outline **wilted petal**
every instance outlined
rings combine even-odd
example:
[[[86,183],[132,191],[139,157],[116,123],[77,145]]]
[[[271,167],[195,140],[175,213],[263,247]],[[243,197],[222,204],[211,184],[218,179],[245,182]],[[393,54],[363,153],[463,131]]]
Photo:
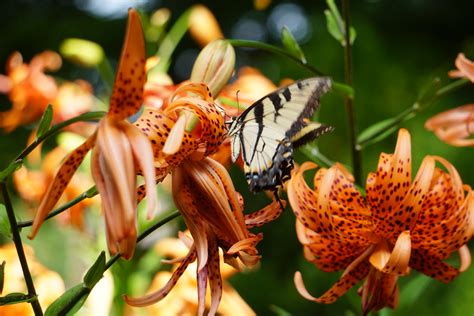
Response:
[[[122,51],[119,65],[116,74],[115,82],[110,100],[108,115],[117,121],[122,120],[136,113],[142,104],[143,98],[143,89],[146,81],[145,66],[145,46],[141,24],[139,16],[136,10],[130,8],[128,16],[127,30]]]
[[[55,178],[51,183],[39,207],[34,219],[31,234],[27,237],[31,239],[34,238],[44,220],[49,213],[58,201],[75,172],[90,149],[94,146],[96,139],[96,133],[92,134],[86,141],[67,156],[58,171]]]

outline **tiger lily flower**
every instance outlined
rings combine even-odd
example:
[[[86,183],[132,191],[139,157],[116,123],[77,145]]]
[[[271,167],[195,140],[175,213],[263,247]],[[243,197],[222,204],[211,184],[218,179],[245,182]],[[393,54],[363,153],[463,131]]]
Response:
[[[112,255],[119,253],[126,259],[131,258],[135,248],[137,231],[136,226],[136,210],[137,204],[136,181],[136,175],[140,173],[144,175],[148,204],[148,217],[152,216],[156,207],[155,178],[152,148],[149,139],[125,119],[138,111],[142,104],[144,83],[146,78],[145,73],[145,49],[142,29],[138,13],[134,9],[130,9],[126,35],[113,89],[108,113],[101,120],[95,133],[71,153],[64,161],[41,203],[33,223],[32,231],[29,237],[33,238],[47,215],[60,198],[71,178],[89,150],[93,149],[91,164],[92,174],[102,201],[102,207],[105,219],[108,247]]]
[[[394,154],[381,154],[377,171],[368,174],[365,199],[354,186],[352,175],[340,165],[319,169],[314,176],[314,190],[308,186],[303,177],[305,171],[316,168],[315,163],[305,162],[288,184],[288,195],[291,206],[297,218],[296,226],[298,238],[303,245],[305,258],[327,273],[345,269],[338,282],[320,297],[314,297],[306,290],[300,272],[295,273],[295,284],[300,294],[308,300],[327,304],[335,301],[361,280],[366,279],[359,292],[362,297],[362,309],[364,315],[371,311],[376,311],[386,306],[396,307],[398,299],[397,279],[414,269],[446,284],[470,266],[470,254],[466,244],[472,235],[474,224],[474,195],[469,186],[463,184],[457,171],[449,162],[439,156],[426,156],[412,182],[411,175],[411,145],[408,131],[400,129]],[[444,262],[454,252],[459,252],[461,262],[459,269]],[[436,167],[436,162],[440,163],[447,171]]]
[[[149,305],[159,301],[166,297],[191,262],[197,261],[198,315],[204,314],[206,288],[209,281],[211,293],[210,315],[214,315],[218,308],[222,292],[222,282],[220,272],[219,248],[223,250],[224,262],[236,267],[246,266],[251,267],[258,263],[260,257],[255,247],[262,237],[249,232],[248,228],[260,225],[276,218],[281,212],[280,205],[276,201],[260,211],[244,216],[242,202],[240,196],[235,190],[231,179],[226,169],[221,164],[208,157],[219,150],[226,133],[223,114],[214,101],[211,90],[205,83],[188,82],[179,86],[165,105],[160,108],[147,108],[135,124],[151,141],[153,149],[156,181],[160,182],[171,172],[173,199],[194,239],[189,244],[188,254],[180,261],[180,265],[173,273],[170,280],[159,290],[138,298],[124,297],[128,305],[140,307]],[[211,73],[199,72],[205,79],[214,78]],[[221,80],[209,80],[210,85]],[[143,190],[139,190],[139,200],[143,195]]]
[[[459,53],[455,61],[455,64],[457,68],[458,69],[450,71],[448,74],[451,78],[466,78],[470,80],[470,81],[474,83],[474,62],[468,59],[463,53]]]
[[[455,146],[467,146],[474,147],[474,139],[468,137],[474,134],[474,104],[469,104],[446,111],[442,112],[430,118],[425,124],[425,128],[435,133],[438,138],[448,144]]]
[[[179,267],[175,270],[167,283],[159,290],[138,298],[125,297],[126,302],[130,305],[139,307],[149,305],[159,301],[166,297],[191,263],[197,260],[198,315],[203,315],[205,306],[206,288],[209,281],[211,296],[209,315],[215,315],[221,300],[222,292],[222,280],[220,272],[220,264],[219,247],[223,252],[224,262],[240,270],[242,266],[252,267],[258,263],[260,258],[255,245],[263,238],[260,234],[255,235],[249,232],[248,228],[261,225],[278,217],[281,211],[279,203],[275,201],[263,209],[247,216],[243,216],[243,206],[239,195],[235,190],[230,176],[225,168],[221,164],[208,157],[200,160],[186,159],[172,171],[172,185],[173,199],[193,237],[193,241],[188,242],[189,251],[185,257],[179,261]]]

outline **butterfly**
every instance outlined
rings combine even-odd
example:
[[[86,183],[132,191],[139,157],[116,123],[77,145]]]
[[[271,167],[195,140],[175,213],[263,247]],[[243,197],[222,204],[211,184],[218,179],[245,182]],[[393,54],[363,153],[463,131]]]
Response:
[[[293,149],[333,130],[333,127],[309,121],[313,114],[319,107],[320,97],[331,88],[331,79],[324,77],[315,77],[297,81],[289,86],[283,87],[265,96],[254,103],[238,116],[231,124],[228,130],[228,134],[231,138],[232,160],[236,162],[241,152],[244,165],[244,171],[251,192],[258,192],[264,190],[271,190],[275,192],[290,178],[293,167]]]

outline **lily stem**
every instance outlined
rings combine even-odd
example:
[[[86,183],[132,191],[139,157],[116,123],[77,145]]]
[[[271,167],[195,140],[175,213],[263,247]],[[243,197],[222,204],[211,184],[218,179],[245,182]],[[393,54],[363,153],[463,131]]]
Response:
[[[66,203],[65,203],[53,211],[48,214],[45,219],[46,220],[47,220],[63,212],[87,198],[91,198],[98,194],[98,193],[95,186],[92,187],[78,196],[72,200]],[[27,227],[32,226],[33,222],[33,220],[29,220],[25,221],[21,221],[17,223],[18,228],[19,227]]]
[[[352,155],[352,163],[355,182],[359,184],[361,183],[361,178],[362,172],[361,168],[362,162],[361,150],[357,143],[357,132],[355,112],[354,101],[353,97],[344,96],[344,100],[345,106],[348,117],[348,126]],[[352,87],[353,83],[352,76],[353,78],[352,59],[352,47],[350,39],[350,30],[351,22],[349,0],[342,0],[342,12],[344,20],[344,24],[345,30],[344,35],[345,37],[344,56],[345,83]]]
[[[138,235],[137,240],[137,244],[153,232],[165,224],[179,216],[180,214],[178,210],[176,210],[167,214],[160,220],[156,223],[148,228]],[[105,271],[109,268],[120,258],[120,254],[116,254],[108,260],[105,266]]]
[[[17,253],[19,260],[23,273],[26,285],[28,290],[28,294],[32,299],[30,303],[36,316],[42,316],[43,312],[37,297],[36,291],[34,285],[25,254],[22,243],[18,225],[17,224],[12,204],[7,189],[6,182],[2,181],[0,184],[4,202],[7,214],[11,229],[13,240]]]
[[[97,111],[95,112],[88,112],[75,117],[57,124],[52,127],[45,133],[40,137],[36,138],[35,141],[28,146],[15,158],[13,162],[20,160],[24,158],[40,144],[44,140],[60,131],[61,129],[70,125],[77,122],[84,121],[93,121],[97,120],[101,118],[106,114],[102,111]]]

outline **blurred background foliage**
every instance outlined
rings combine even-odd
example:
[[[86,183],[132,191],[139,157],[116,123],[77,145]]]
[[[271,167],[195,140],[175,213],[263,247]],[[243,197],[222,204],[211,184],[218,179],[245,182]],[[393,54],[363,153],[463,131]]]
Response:
[[[468,58],[474,58],[474,2],[470,0],[452,2],[439,0],[363,0],[351,2],[352,23],[358,33],[353,50],[355,102],[359,131],[380,120],[396,115],[413,104],[421,90],[437,76],[444,84],[448,82],[447,71],[454,68],[454,60],[458,52],[464,52]],[[114,68],[119,57],[125,23],[126,7],[136,6],[148,14],[161,7],[168,7],[172,13],[170,26],[194,1],[59,0],[7,0],[0,2],[1,20],[0,64],[4,65],[9,54],[16,50],[22,53],[26,61],[36,54],[47,49],[57,51],[63,39],[74,37],[87,39],[101,44]],[[234,276],[230,281],[258,315],[285,315],[284,311],[294,315],[360,315],[360,303],[355,289],[332,305],[322,305],[307,301],[298,295],[292,282],[295,270],[301,270],[311,293],[323,293],[337,280],[338,274],[323,273],[304,260],[301,247],[296,239],[293,213],[288,209],[277,221],[263,227],[264,239],[258,246],[263,256],[259,269]],[[216,16],[226,37],[257,40],[280,45],[280,30],[285,24],[298,40],[310,64],[339,81],[343,81],[343,52],[339,44],[328,34],[323,12],[326,7],[325,1],[273,1],[265,11],[255,11],[252,1],[202,1]],[[445,285],[414,272],[409,277],[401,279],[401,297],[397,311],[381,310],[380,315],[474,315],[474,271],[472,267],[452,283]],[[45,231],[32,243],[41,262],[61,274],[68,288],[76,283],[104,245],[102,238],[93,248],[88,243],[95,239],[49,221],[45,226]],[[474,101],[474,87],[470,85],[440,100],[408,122],[403,124],[412,134],[414,171],[426,154],[442,155],[457,168],[464,182],[474,186],[472,148],[454,148],[440,141],[423,127],[426,119],[443,110]],[[350,149],[347,136],[346,119],[342,97],[331,92],[323,101],[320,120],[336,127],[336,131],[319,141],[321,151],[333,160],[350,164]],[[160,265],[155,253],[145,253],[146,242],[132,262],[121,262],[114,267],[115,280],[122,293],[133,291],[142,292]],[[248,65],[256,67],[277,84],[282,78],[303,78],[311,74],[283,58],[252,49],[237,49],[237,66]],[[187,79],[200,48],[187,34],[174,53],[169,73],[176,83]],[[0,137],[0,168],[4,168],[25,145],[32,128],[23,127]],[[85,79],[93,84],[96,95],[104,94],[104,87],[97,72],[64,61],[61,69],[53,76],[70,79]],[[363,150],[363,176],[375,169],[380,152],[393,152],[395,135]],[[265,195],[251,196],[240,170],[236,169],[231,171],[238,189],[246,198],[246,210],[256,210],[267,202]],[[176,221],[154,234],[153,241],[175,228]],[[11,106],[6,97],[0,96],[0,110],[6,110]],[[103,236],[100,226],[87,229],[91,235]],[[114,315],[120,308],[121,297],[117,295]],[[149,55],[157,49],[149,44]],[[305,156],[298,155],[300,163]],[[18,200],[16,209],[22,209]]]

